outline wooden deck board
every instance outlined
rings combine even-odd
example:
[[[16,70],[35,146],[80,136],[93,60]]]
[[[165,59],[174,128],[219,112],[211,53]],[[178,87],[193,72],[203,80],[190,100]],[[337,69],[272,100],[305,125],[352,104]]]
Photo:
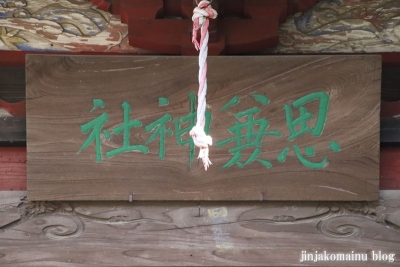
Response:
[[[377,202],[344,202],[340,203],[326,202],[200,202],[66,202],[27,202],[22,193],[8,192],[0,192],[0,266],[205,266],[209,265],[218,266],[400,266],[400,230],[400,198],[398,194],[391,199],[389,195]],[[335,253],[367,253],[368,262],[300,262],[302,251]],[[394,263],[372,261],[372,250],[376,253],[396,254]]]

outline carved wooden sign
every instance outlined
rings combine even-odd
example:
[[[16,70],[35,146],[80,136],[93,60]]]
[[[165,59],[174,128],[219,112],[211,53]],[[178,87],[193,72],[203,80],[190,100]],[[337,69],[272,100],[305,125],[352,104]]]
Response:
[[[28,199],[33,200],[316,200],[372,200],[378,198],[379,164],[379,126],[381,61],[379,56],[333,56],[209,57],[208,92],[206,129],[214,139],[210,150],[211,167],[206,172],[197,158],[198,149],[194,146],[189,133],[196,121],[197,57],[109,57],[28,55],[27,60],[27,128],[28,165]]]

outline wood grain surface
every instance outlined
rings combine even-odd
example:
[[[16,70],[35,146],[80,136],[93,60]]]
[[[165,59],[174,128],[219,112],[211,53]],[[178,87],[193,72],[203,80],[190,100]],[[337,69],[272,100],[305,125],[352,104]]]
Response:
[[[209,58],[208,93],[208,110],[212,115],[210,134],[214,137],[214,143],[234,137],[227,129],[236,123],[245,123],[249,118],[238,113],[256,107],[260,111],[254,114],[254,120],[268,121],[270,125],[263,131],[278,131],[283,136],[264,135],[261,145],[243,151],[238,165],[222,168],[237,154],[228,150],[235,148],[235,141],[222,146],[214,145],[210,150],[213,165],[206,173],[196,159],[190,168],[189,145],[179,146],[176,138],[188,139],[189,135],[165,135],[165,159],[159,159],[159,137],[148,143],[150,134],[143,128],[168,113],[172,118],[166,125],[174,131],[172,120],[187,115],[190,110],[189,94],[197,91],[197,59],[193,57],[98,57],[45,56],[33,55],[27,58],[28,197],[32,200],[281,200],[372,200],[378,198],[380,80],[381,64],[379,56],[327,56],[239,57]],[[323,132],[319,138],[308,133],[289,141],[290,133],[285,118],[284,106],[291,107],[294,119],[300,115],[293,106],[294,101],[315,92],[322,92],[330,97],[329,107]],[[96,155],[95,142],[78,152],[90,134],[81,132],[81,126],[104,113],[110,117],[103,129],[111,131],[123,123],[123,113],[121,105],[125,100],[132,106],[129,120],[139,119],[144,127],[134,127],[130,133],[129,145],[147,145],[149,153],[136,152],[121,153],[109,158],[105,153],[124,146],[123,134],[113,134],[110,139],[101,136],[101,163]],[[307,147],[315,147],[315,157],[306,158],[313,162],[327,161],[323,169],[310,169],[295,154],[295,144],[302,151]],[[317,122],[319,102],[313,101],[303,106],[315,117],[307,123],[311,128]],[[103,99],[106,106],[90,112],[93,99]],[[286,148],[290,149],[285,162],[279,162],[276,157]],[[225,110],[224,106],[236,95],[240,103]],[[327,145],[334,140],[342,149],[334,153]],[[254,162],[246,160],[260,147],[260,153]],[[159,97],[169,98],[169,105],[159,106]],[[255,95],[265,96],[257,101]],[[269,97],[270,103],[266,105],[265,97]]]
[[[132,202],[27,202],[22,193],[0,192],[0,254],[0,265],[5,267],[46,266],[375,266],[400,266],[400,202],[398,193],[396,199],[382,199],[376,202],[267,202]],[[367,254],[367,261],[334,261],[300,262],[302,251],[313,254],[326,252],[330,254]],[[373,261],[373,253],[377,253],[386,254],[386,261]],[[393,256],[394,262],[388,262],[389,254]]]

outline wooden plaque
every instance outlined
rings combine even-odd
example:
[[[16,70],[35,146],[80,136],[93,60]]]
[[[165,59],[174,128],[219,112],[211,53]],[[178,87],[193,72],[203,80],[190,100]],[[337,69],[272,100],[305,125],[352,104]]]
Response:
[[[214,143],[210,148],[211,167],[206,172],[197,157],[198,149],[194,147],[188,132],[196,122],[197,69],[197,57],[120,57],[27,55],[27,90],[28,199],[34,200],[302,200],[373,200],[378,198],[379,171],[379,127],[381,60],[379,56],[286,56],[212,57],[208,59],[207,127]]]

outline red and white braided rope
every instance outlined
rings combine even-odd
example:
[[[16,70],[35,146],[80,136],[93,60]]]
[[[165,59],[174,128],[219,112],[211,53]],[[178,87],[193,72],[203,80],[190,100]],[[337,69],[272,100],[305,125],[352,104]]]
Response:
[[[199,83],[198,99],[197,114],[197,120],[196,124],[190,132],[190,134],[193,139],[195,145],[200,148],[200,150],[198,158],[202,159],[205,170],[212,164],[209,158],[209,151],[208,146],[212,144],[212,138],[206,134],[204,130],[205,122],[206,101],[207,85],[207,61],[209,33],[208,31],[209,23],[209,18],[215,19],[217,16],[217,12],[211,8],[209,1],[201,1],[194,10],[192,19],[193,21],[192,42],[197,50],[200,50],[199,55],[199,73],[198,77]],[[198,32],[200,29],[200,42],[198,42]]]

